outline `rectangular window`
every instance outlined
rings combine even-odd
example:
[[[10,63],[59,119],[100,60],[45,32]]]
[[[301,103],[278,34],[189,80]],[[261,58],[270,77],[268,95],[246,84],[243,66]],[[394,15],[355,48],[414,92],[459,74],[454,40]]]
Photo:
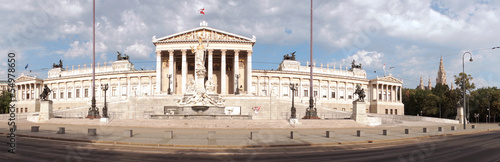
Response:
[[[84,97],[87,98],[89,97],[89,90],[87,87],[84,91]]]
[[[331,92],[331,98],[335,98],[335,92]]]
[[[322,89],[321,92],[323,98],[327,98],[327,90],[326,89]]]
[[[112,87],[112,94],[111,94],[113,97],[116,96],[116,87]]]
[[[283,86],[282,92],[283,94],[283,96],[288,96],[288,87],[287,86]]]
[[[60,99],[63,99],[64,97],[64,92],[60,92]]]
[[[254,85],[252,85],[252,88],[251,93],[254,95],[256,95],[256,86]]]
[[[345,98],[344,95],[345,95],[343,90],[340,90],[339,94],[340,92],[339,97],[340,99],[344,99]]]
[[[382,100],[382,92],[379,92],[379,100]]]
[[[385,114],[388,114],[388,109],[385,109]]]
[[[299,93],[297,88],[294,92],[294,96],[297,97],[300,95],[297,93]]]
[[[352,93],[353,95],[352,91],[348,91],[348,96],[347,94],[348,98],[348,99],[352,99]]]
[[[318,92],[319,91],[315,90],[314,90],[313,94],[314,92],[314,97],[317,97],[318,96]]]
[[[68,92],[68,99],[72,98],[72,93],[70,92]]]
[[[391,116],[393,113],[393,109],[390,109]]]
[[[126,96],[127,94],[127,86],[122,86],[122,91],[121,92],[122,96]]]
[[[142,91],[141,89],[142,94],[147,95],[149,95],[149,87],[146,85],[142,85]]]
[[[399,115],[397,113],[397,109],[394,109],[395,113],[395,115]]]
[[[75,92],[75,96],[76,98],[80,98],[80,89],[76,89]]]
[[[56,94],[57,90],[53,90],[53,94],[52,97],[53,99],[57,99],[57,92]]]
[[[309,90],[304,90],[304,97],[308,97],[308,93],[309,95],[308,91]]]

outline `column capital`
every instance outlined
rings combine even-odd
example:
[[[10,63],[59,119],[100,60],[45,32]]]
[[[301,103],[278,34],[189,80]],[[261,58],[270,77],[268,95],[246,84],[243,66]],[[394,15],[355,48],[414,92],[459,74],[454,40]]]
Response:
[[[252,54],[253,52],[253,50],[247,50],[248,55],[249,54]]]
[[[208,49],[206,50],[210,53],[209,54],[213,52],[215,50],[213,49]]]
[[[226,54],[227,49],[223,49],[221,50],[222,54]]]
[[[169,49],[168,51],[169,53],[173,53],[175,51],[173,49]]]
[[[187,49],[181,49],[182,54],[185,55],[187,51]]]
[[[238,49],[236,49],[234,50],[235,54],[237,54],[241,51]]]
[[[162,51],[161,50],[157,50],[155,51],[157,55],[160,55]]]

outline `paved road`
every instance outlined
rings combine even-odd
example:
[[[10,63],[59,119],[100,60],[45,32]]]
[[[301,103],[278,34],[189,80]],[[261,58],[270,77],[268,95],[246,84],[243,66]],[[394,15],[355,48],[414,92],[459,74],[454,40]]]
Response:
[[[324,147],[288,147],[254,148],[233,149],[227,148],[182,148],[123,146],[48,140],[18,137],[17,153],[14,155],[7,153],[7,145],[4,144],[0,145],[0,161],[423,161],[500,161],[500,131],[492,131],[475,134],[444,136],[417,139],[387,143],[360,144],[354,145],[343,145]],[[0,138],[0,143],[6,143],[7,138]]]

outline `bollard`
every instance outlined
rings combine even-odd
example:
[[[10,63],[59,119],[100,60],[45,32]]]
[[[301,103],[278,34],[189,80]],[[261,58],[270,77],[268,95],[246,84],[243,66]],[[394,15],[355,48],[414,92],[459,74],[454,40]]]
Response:
[[[438,131],[441,132],[443,132],[443,128],[442,127],[438,127]]]
[[[209,140],[214,139],[215,141],[216,137],[216,131],[208,131],[208,138]]]
[[[124,130],[123,138],[124,137],[132,137],[133,135],[133,130]]]
[[[164,138],[167,139],[173,139],[173,131],[165,131]]]
[[[409,129],[405,129],[405,134],[410,134],[411,132],[411,130]]]
[[[334,134],[334,131],[326,131],[326,138],[332,138]]]
[[[471,125],[471,128],[474,129],[477,127],[475,125]]]
[[[31,132],[39,132],[39,127],[41,126],[31,126]]]
[[[389,135],[389,130],[384,129],[383,132],[384,137],[385,136]]]
[[[360,130],[357,130],[357,136],[360,137],[364,136],[364,131]]]
[[[59,129],[57,133],[58,134],[65,134],[65,127],[59,127]]]
[[[88,134],[89,136],[93,136],[97,135],[96,130],[95,128],[89,128],[88,130]]]
[[[250,138],[251,140],[255,140],[258,139],[259,133],[260,132],[250,132]]]
[[[290,138],[293,139],[299,139],[299,132],[297,131],[291,131],[290,134]]]
[[[428,129],[427,128],[423,128],[423,133],[428,133]]]
[[[456,130],[456,126],[451,126],[451,130],[454,131]]]

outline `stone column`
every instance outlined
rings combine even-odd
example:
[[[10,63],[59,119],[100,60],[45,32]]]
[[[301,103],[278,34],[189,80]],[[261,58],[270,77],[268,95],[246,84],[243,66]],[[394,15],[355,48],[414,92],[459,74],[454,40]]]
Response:
[[[34,97],[35,101],[38,97],[37,98],[38,94],[37,96],[38,93],[37,88],[38,88],[36,82],[34,84]]]
[[[227,94],[226,77],[226,51],[227,51],[226,49],[222,49],[221,52],[221,79],[220,77],[221,83],[221,94]]]
[[[399,102],[402,102],[402,94],[403,90],[402,92],[402,86],[399,87],[400,94],[400,98]]]
[[[345,86],[344,89],[345,87],[344,96],[345,96],[344,100],[347,101],[348,98],[347,85],[349,83],[345,82]]]
[[[208,70],[208,80],[213,81],[212,79],[213,77],[213,49],[208,49],[208,68],[207,66]]]
[[[260,76],[257,76],[257,80],[256,91],[256,95],[259,96],[260,96],[260,92],[261,94],[260,90],[261,92],[260,88],[261,90],[260,85]]]
[[[379,91],[378,86],[379,86],[377,82],[376,85],[376,101],[379,101]]]
[[[328,82],[327,97],[327,100],[330,100],[331,96],[331,92],[330,87],[331,81],[330,80],[326,81]],[[328,71],[328,68],[327,69]]]
[[[183,49],[181,50],[182,54],[182,69],[181,73],[182,77],[181,82],[181,89],[182,93],[186,93],[187,76],[187,67],[186,52],[187,50],[185,49]]]
[[[81,80],[80,81],[81,85],[80,92],[80,99],[83,99],[84,97],[84,93],[83,82],[85,81]]]
[[[118,80],[117,87],[118,85],[117,89],[116,94],[117,92],[116,96],[117,94],[117,98],[121,98],[121,81],[120,77],[117,77],[117,82]]]
[[[156,89],[155,93],[160,93],[161,91],[162,85],[161,87],[162,70],[162,63],[163,61],[161,56],[161,54],[162,56],[161,51],[156,51],[157,55],[156,64]]]
[[[277,91],[278,89],[278,93],[277,93],[279,98],[281,98],[283,95],[282,90],[281,86],[282,88],[281,80],[282,82],[282,77],[280,77],[282,76],[278,77],[278,83],[279,85]],[[290,82],[288,83],[291,83],[291,79]]]
[[[252,52],[253,52],[252,50],[248,50],[247,52],[246,69],[246,76],[247,74],[246,79],[247,79],[246,88],[247,94],[251,94],[252,80]]]
[[[141,76],[138,76],[138,78],[139,84],[137,89],[139,89],[136,91],[136,95],[138,90],[139,91],[138,95],[141,96],[142,96],[143,92],[142,91],[142,85]]]
[[[68,86],[67,88],[68,82],[63,83],[65,84],[65,89],[63,93],[65,95],[64,100],[69,100],[67,93],[68,95]]]
[[[340,96],[339,91],[339,81],[336,81],[336,93],[335,91],[336,95],[335,98],[337,102],[339,99],[339,94]]]
[[[303,78],[299,78],[299,85],[298,89],[299,87],[298,94],[299,98],[301,99],[303,96],[302,79]]]
[[[127,82],[127,93],[126,91],[127,97],[130,97],[131,93],[131,79],[129,75],[126,80]]]
[[[387,102],[388,100],[388,85],[385,85],[385,92],[386,92],[385,96],[385,100],[383,100]]]
[[[239,79],[240,78],[236,79],[236,75],[240,74],[239,73],[239,51],[241,51],[237,49],[235,50],[234,51],[234,63],[233,67],[234,66],[233,70],[234,84],[233,82],[234,88],[234,92],[233,90],[234,94],[239,87],[239,84],[237,85]]]
[[[152,95],[152,88],[153,90],[152,85],[152,76],[147,77],[149,78],[149,87],[148,94],[151,95]]]
[[[173,94],[174,90],[175,89],[173,85],[174,85],[175,76],[174,75],[174,68],[175,70],[174,63],[174,50],[168,50],[169,54],[169,73],[171,76],[169,85],[170,89],[170,93]],[[167,89],[168,91],[168,86]],[[158,86],[158,83],[157,84]]]

